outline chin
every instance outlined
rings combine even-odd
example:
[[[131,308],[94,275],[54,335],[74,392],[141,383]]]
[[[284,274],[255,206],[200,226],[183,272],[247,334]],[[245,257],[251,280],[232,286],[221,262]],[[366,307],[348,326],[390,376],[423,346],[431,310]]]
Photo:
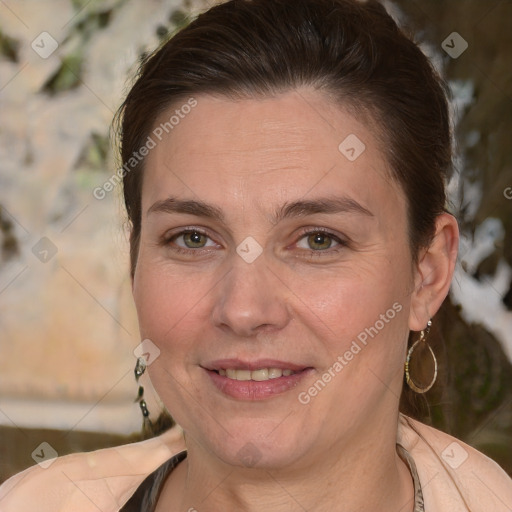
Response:
[[[204,445],[208,445],[213,453],[223,462],[232,466],[258,469],[275,470],[288,467],[297,461],[301,456],[298,447],[304,450],[305,444],[302,433],[303,429],[295,429],[290,425],[286,425],[286,429],[279,422],[267,420],[246,420],[229,422],[225,430],[218,425],[202,432]]]
[[[288,468],[298,459],[297,446],[277,446],[266,443],[260,443],[256,441],[244,440],[232,446],[236,449],[226,451],[226,447],[219,447],[218,457],[229,465],[242,468],[268,470],[279,470],[283,468]]]

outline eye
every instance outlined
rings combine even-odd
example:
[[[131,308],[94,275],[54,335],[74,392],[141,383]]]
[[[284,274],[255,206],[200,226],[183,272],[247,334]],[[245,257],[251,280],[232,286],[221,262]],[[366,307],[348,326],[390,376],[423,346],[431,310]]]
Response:
[[[322,252],[335,247],[346,245],[345,243],[341,241],[339,237],[330,232],[318,229],[317,229],[304,232],[297,243],[297,247],[308,250],[312,250],[316,252]]]
[[[176,244],[179,248],[190,249],[201,249],[207,247],[212,247],[216,245],[209,237],[206,233],[196,229],[191,229],[182,231],[170,237],[167,241],[168,244]]]

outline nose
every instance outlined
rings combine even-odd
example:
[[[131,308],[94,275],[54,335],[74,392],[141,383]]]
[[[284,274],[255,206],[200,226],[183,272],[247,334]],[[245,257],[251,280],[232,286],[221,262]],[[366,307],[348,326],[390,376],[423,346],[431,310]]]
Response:
[[[215,302],[212,313],[213,323],[218,327],[238,337],[252,337],[263,332],[268,332],[284,328],[290,319],[288,299],[290,293],[286,286],[277,276],[276,272],[270,268],[262,255],[254,262],[248,263],[238,256],[234,255],[234,260],[231,268],[216,288]]]

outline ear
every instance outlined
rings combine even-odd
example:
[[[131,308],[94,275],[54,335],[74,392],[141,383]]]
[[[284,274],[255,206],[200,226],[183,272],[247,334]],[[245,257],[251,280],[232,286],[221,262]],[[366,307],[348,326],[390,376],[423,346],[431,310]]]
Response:
[[[419,331],[425,328],[429,319],[437,312],[448,293],[450,286],[456,262],[459,240],[459,233],[456,219],[448,213],[443,213],[437,217],[435,234],[430,246],[421,252],[415,274],[415,284],[411,299],[411,305],[409,319],[409,330]]]

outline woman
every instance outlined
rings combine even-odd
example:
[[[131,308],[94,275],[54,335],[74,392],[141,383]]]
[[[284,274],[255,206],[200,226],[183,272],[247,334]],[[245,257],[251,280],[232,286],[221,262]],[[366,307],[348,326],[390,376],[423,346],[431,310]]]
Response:
[[[160,436],[138,444],[56,459],[48,468],[34,467],[8,481],[0,490],[1,510],[118,511],[318,511],[501,511],[512,509],[512,482],[494,462],[458,440],[400,414],[399,403],[404,383],[422,394],[434,383],[437,367],[427,341],[431,320],[448,293],[457,254],[458,230],[454,217],[445,211],[445,184],[451,169],[451,139],[444,85],[418,47],[403,35],[379,3],[344,0],[232,0],[207,11],[147,59],[121,110],[124,197],[131,225],[131,273],[144,353],[136,368],[137,377],[146,371],[163,402],[178,425]],[[419,367],[431,370],[429,375],[419,375]]]

